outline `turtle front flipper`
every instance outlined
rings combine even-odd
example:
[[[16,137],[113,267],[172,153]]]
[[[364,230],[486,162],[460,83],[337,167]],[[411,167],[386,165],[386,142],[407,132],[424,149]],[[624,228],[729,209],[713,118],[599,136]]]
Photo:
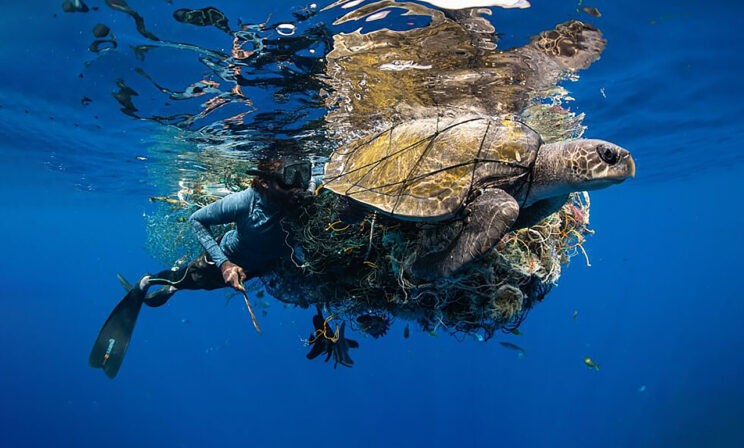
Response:
[[[467,215],[466,222],[457,238],[453,242],[445,251],[429,255],[416,260],[412,268],[413,273],[418,277],[430,279],[438,277],[447,277],[468,263],[482,256],[492,249],[510,229],[519,215],[519,205],[513,197],[501,189],[491,188],[485,190],[466,206]]]

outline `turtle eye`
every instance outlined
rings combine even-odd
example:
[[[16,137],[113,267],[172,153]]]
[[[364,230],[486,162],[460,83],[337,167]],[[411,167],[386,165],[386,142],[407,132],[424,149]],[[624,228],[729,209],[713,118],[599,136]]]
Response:
[[[597,148],[597,152],[601,159],[606,163],[610,165],[615,165],[618,161],[618,154],[616,150],[608,146],[604,145],[599,145]]]

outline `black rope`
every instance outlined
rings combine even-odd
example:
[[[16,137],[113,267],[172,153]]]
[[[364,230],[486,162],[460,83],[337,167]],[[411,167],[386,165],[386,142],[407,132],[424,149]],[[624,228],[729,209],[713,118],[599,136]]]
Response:
[[[345,177],[352,173],[377,165],[384,161],[410,149],[415,147],[428,140],[436,139],[439,135],[448,131],[451,129],[460,125],[479,120],[483,120],[484,118],[478,117],[449,125],[440,131],[436,131],[434,135],[428,136],[417,141],[396,151],[369,163],[344,172],[335,176],[331,176],[326,183],[330,183],[339,178]],[[373,142],[389,131],[392,138],[392,132],[396,127],[400,127],[400,125],[395,125],[383,131],[356,147],[348,151],[349,153],[356,152],[364,146]]]
[[[412,182],[411,176],[420,165],[422,161],[429,153],[437,139],[441,135],[446,131],[437,131],[433,137],[429,141],[416,162],[405,177],[401,183],[401,187],[398,192],[396,201],[391,211],[393,214],[404,196],[404,191]],[[455,127],[453,126],[447,129],[448,130]],[[437,120],[437,129],[439,125]]]
[[[168,285],[176,287],[185,280],[187,276],[192,265],[191,263],[184,268],[184,272],[180,279],[176,280],[172,280],[164,278],[150,277],[149,282],[150,284],[161,285]],[[205,257],[206,261],[206,255],[202,255]]]
[[[409,185],[433,175],[459,168],[472,164],[471,176],[468,195],[472,193],[475,183],[475,172],[479,163],[497,163],[509,167],[523,169],[525,173],[514,176],[514,181],[526,174],[526,183],[520,186],[519,190],[524,191],[526,185],[526,192],[519,208],[524,208],[532,190],[535,178],[534,169],[542,144],[538,147],[534,157],[527,166],[517,162],[480,158],[490,128],[491,122],[487,121],[487,127],[481,140],[477,155],[474,159],[413,176],[413,174],[430,151],[439,136],[460,125],[475,121],[487,119],[483,117],[476,117],[466,120],[451,124],[433,134],[388,154],[374,161],[344,172],[335,176],[329,177],[327,184],[361,170],[367,170],[362,177],[346,189],[345,194],[350,197],[361,192],[373,192],[380,195],[397,197],[391,211],[393,214],[403,198],[405,189]],[[391,158],[420,145],[427,141],[426,146],[407,176],[401,180],[384,184],[379,184],[373,187],[363,187],[363,182],[368,176],[372,175],[375,168]],[[377,134],[365,142],[348,151],[352,153],[357,151],[377,140],[388,132],[388,146],[392,145],[392,132],[401,125],[395,125]],[[395,193],[386,193],[380,190],[387,189],[396,186],[401,186]]]
[[[527,201],[531,192],[535,177],[534,172],[534,168],[539,155],[540,150],[542,147],[542,141],[540,141],[540,145],[535,152],[535,156],[529,166],[528,171],[527,190],[521,205],[520,204],[520,209],[524,209]]]
[[[471,172],[471,178],[469,187],[468,192],[469,195],[472,194],[472,190],[474,185],[475,179],[475,172],[477,168],[478,164],[478,160],[480,160],[480,156],[482,152],[485,141],[489,131],[491,122],[487,121],[487,126],[480,143],[479,148],[477,153],[473,164],[473,168]]]

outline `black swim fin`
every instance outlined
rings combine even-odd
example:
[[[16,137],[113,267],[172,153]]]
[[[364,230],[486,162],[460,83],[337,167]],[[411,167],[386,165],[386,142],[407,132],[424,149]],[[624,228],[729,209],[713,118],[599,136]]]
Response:
[[[125,278],[124,278],[122,274],[118,273],[117,272],[117,277],[120,283],[126,292],[128,292],[133,289],[134,286]]]
[[[170,291],[167,286],[154,291],[148,292],[144,299],[145,304],[151,307],[159,307],[165,304],[176,291]],[[130,282],[119,273],[117,273],[117,277],[124,290],[128,292],[132,290],[135,287]]]
[[[127,294],[112,311],[99,333],[90,354],[89,363],[93,368],[101,368],[108,377],[113,379],[117,374],[122,363],[137,320],[138,315],[144,301],[142,290],[135,288],[130,290]]]

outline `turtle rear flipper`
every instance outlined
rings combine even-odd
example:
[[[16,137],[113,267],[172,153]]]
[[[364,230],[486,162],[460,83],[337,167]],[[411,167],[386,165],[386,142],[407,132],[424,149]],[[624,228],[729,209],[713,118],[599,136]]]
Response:
[[[599,58],[606,45],[606,41],[598,29],[575,19],[558,25],[552,30],[542,32],[533,38],[532,42],[524,48],[529,49],[536,49],[558,63],[563,70],[576,71],[588,68],[591,64]]]
[[[427,278],[447,277],[468,263],[479,258],[491,250],[510,229],[519,215],[519,205],[513,197],[501,189],[491,188],[486,190],[466,206],[468,214],[467,221],[458,236],[447,250],[418,259],[411,268],[417,277]]]
[[[514,79],[520,79],[522,88],[511,88],[513,104],[509,105],[509,110],[518,112],[527,105],[531,96],[546,89],[551,89],[568,73],[573,73],[588,68],[594,61],[598,60],[607,43],[601,32],[592,26],[576,20],[572,20],[558,25],[552,30],[544,31],[533,37],[529,44],[498,54],[497,59],[504,62],[503,66],[511,68]],[[503,102],[503,93],[498,99]],[[530,61],[528,65],[523,62]]]

